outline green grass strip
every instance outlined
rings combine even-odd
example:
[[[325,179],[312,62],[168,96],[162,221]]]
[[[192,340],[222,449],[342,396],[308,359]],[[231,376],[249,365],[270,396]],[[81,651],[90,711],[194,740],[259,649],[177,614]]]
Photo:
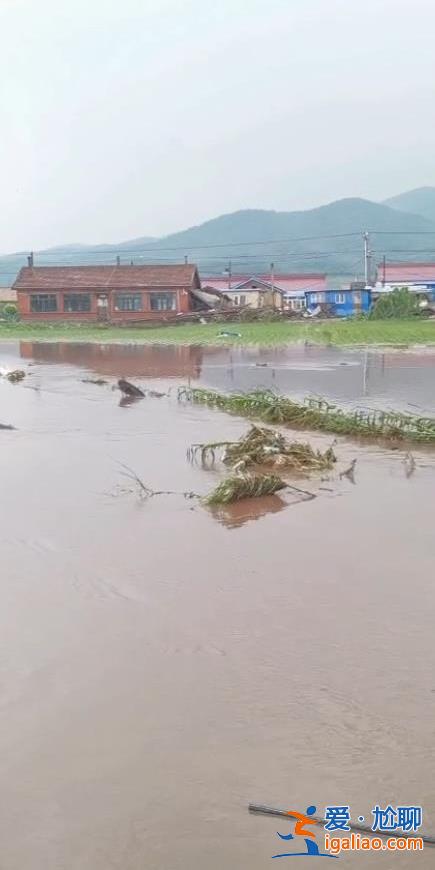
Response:
[[[286,424],[293,428],[324,431],[344,435],[426,443],[435,443],[435,418],[423,417],[396,412],[373,411],[365,410],[346,411],[322,399],[306,399],[303,403],[299,403],[285,396],[279,395],[269,390],[256,390],[246,393],[223,394],[210,390],[198,388],[180,388],[178,392],[179,399],[214,407],[241,416],[259,419],[270,424]]]

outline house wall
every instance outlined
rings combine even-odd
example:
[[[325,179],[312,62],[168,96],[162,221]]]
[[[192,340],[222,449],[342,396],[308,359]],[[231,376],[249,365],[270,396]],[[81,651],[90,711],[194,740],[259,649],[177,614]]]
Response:
[[[225,291],[236,305],[244,304],[252,308],[257,309],[261,307],[269,307],[282,308],[282,295],[280,291],[276,290],[260,290],[256,288],[248,287],[240,287]],[[245,302],[241,303],[240,298],[245,296]]]
[[[21,319],[25,321],[58,322],[70,321],[83,322],[93,322],[101,320],[98,303],[98,298],[104,294],[108,296],[107,317],[110,323],[126,323],[134,321],[172,319],[179,313],[188,313],[191,309],[191,299],[189,290],[185,288],[158,288],[151,290],[123,290],[118,291],[111,289],[107,291],[99,289],[71,291],[66,288],[55,292],[38,290],[32,291],[18,290],[18,307]],[[65,312],[63,308],[64,302],[63,298],[65,293],[75,293],[89,293],[91,300],[91,310],[87,312]],[[150,292],[176,292],[176,309],[172,311],[151,311]],[[142,311],[115,311],[115,297],[118,292],[125,295],[142,293]],[[35,312],[31,311],[30,295],[43,294],[55,295],[57,300],[57,312]]]
[[[259,302],[260,294],[257,289],[243,288],[231,289],[225,291],[235,305],[243,304],[255,309],[259,308]],[[241,297],[245,298],[244,304],[240,302]]]
[[[90,291],[91,301],[91,311],[85,312],[68,313],[63,311],[63,294],[70,292],[67,290],[60,290],[55,292],[38,290],[32,291],[19,290],[17,294],[18,298],[18,308],[22,320],[31,320],[45,322],[55,322],[75,320],[81,322],[91,322],[97,320],[97,294]],[[49,295],[55,295],[57,300],[57,312],[35,312],[31,311],[31,305],[30,296],[36,294],[38,295],[47,293]]]
[[[314,307],[319,304],[326,304],[332,307],[336,315],[344,317],[351,316],[360,312],[365,312],[369,310],[371,302],[371,292],[365,289],[363,290],[329,290],[321,292],[310,291],[306,293],[307,303],[307,307]]]

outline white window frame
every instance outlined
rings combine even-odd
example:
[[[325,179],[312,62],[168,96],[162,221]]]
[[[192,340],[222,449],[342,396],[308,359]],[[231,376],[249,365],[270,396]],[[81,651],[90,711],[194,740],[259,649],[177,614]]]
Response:
[[[336,294],[335,292],[335,304],[345,304],[346,300],[346,298],[345,293],[341,292],[337,292]]]

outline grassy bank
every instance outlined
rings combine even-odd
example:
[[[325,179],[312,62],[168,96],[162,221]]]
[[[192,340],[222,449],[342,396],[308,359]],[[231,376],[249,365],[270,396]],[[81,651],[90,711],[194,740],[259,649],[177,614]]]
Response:
[[[9,339],[37,341],[48,341],[142,343],[214,345],[244,345],[281,346],[299,341],[307,341],[324,345],[354,346],[359,345],[390,345],[435,344],[435,321],[414,320],[363,320],[307,322],[303,321],[292,322],[215,324],[191,324],[157,327],[100,327],[96,325],[52,324],[0,324],[0,341]],[[226,331],[236,334],[228,337],[220,337],[219,333]]]

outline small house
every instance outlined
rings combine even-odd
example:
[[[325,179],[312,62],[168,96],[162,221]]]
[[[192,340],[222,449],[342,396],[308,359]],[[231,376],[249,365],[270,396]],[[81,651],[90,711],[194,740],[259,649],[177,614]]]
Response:
[[[22,268],[12,288],[17,294],[19,312],[23,321],[49,321],[54,322],[69,321],[86,322],[90,321],[120,323],[149,320],[170,320],[192,309],[191,295],[193,290],[201,286],[196,265],[161,265],[49,266],[37,267],[30,265]]]
[[[435,301],[435,262],[400,262],[392,263],[384,262],[378,265],[375,292],[376,296],[380,296],[398,289],[406,289],[410,292],[414,293],[430,302]]]
[[[309,311],[321,307],[329,309],[333,315],[346,317],[369,311],[371,304],[371,289],[367,287],[356,289],[351,287],[338,290],[329,289],[322,291],[308,291],[306,294],[306,306]]]
[[[306,290],[326,290],[326,275],[315,273],[289,274],[280,273],[270,274],[246,275],[229,275],[225,278],[221,277],[216,278],[210,277],[204,278],[204,283],[217,289],[223,290],[236,306],[248,306],[253,308],[272,307],[285,310],[289,309],[297,311],[306,308]]]

